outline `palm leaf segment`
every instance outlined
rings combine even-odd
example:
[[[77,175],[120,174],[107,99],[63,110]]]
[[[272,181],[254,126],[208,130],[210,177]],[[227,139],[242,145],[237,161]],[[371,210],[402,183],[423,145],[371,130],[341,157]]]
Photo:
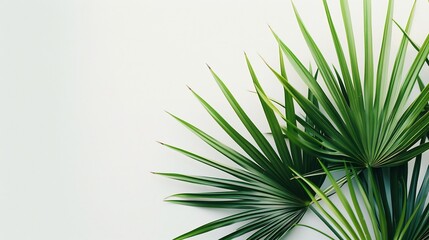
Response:
[[[429,35],[425,40],[408,70],[403,74],[406,50],[408,41],[405,35],[402,40],[396,56],[392,70],[389,73],[389,65],[392,25],[392,20],[394,1],[390,0],[388,6],[381,48],[377,66],[374,65],[371,14],[371,0],[364,0],[364,33],[365,52],[363,77],[360,73],[358,63],[351,19],[347,0],[340,1],[347,41],[349,64],[333,23],[327,1],[323,0],[326,15],[339,63],[339,70],[330,67],[305,26],[299,14],[294,7],[296,18],[302,33],[320,72],[324,84],[328,91],[324,91],[320,82],[316,81],[302,63],[281,39],[274,33],[281,48],[301,78],[306,84],[320,104],[323,110],[319,110],[280,75],[275,72],[283,86],[294,98],[317,128],[326,134],[314,139],[304,131],[298,131],[298,137],[290,139],[303,148],[314,154],[332,161],[346,161],[351,163],[355,166],[368,167],[398,166],[408,161],[429,148],[429,143],[424,144],[413,147],[429,129],[429,112],[421,115],[429,99],[429,86],[426,86],[416,98],[411,99],[410,94],[413,87],[418,79],[418,75],[429,53]],[[405,30],[405,34],[410,31],[414,6]]]
[[[246,56],[247,65],[267,120],[275,143],[273,147],[266,138],[250,119],[225,85],[217,75],[210,69],[214,78],[233,109],[258,146],[253,145],[231,126],[214,108],[195,92],[191,91],[218,124],[237,144],[246,154],[246,156],[220,142],[188,122],[176,116],[171,115],[203,140],[234,163],[235,167],[225,165],[216,161],[211,160],[177,147],[165,144],[169,148],[176,150],[197,161],[229,174],[232,178],[221,178],[201,176],[194,176],[172,173],[157,173],[177,180],[216,188],[216,191],[196,193],[180,193],[172,196],[165,201],[197,207],[238,209],[239,213],[208,223],[178,237],[175,239],[184,239],[235,223],[241,223],[241,227],[221,239],[233,239],[239,236],[249,233],[249,239],[277,239],[284,235],[299,222],[308,208],[311,199],[306,192],[296,180],[292,179],[293,175],[290,167],[303,174],[320,171],[320,167],[314,156],[310,156],[296,145],[286,141],[283,131],[296,132],[296,121],[306,122],[308,128],[315,129],[314,125],[295,115],[291,94],[285,92],[286,119],[288,123],[286,127],[281,125],[275,115],[273,103],[264,93],[249,61]],[[322,184],[325,176],[317,175],[310,178],[319,186]],[[282,56],[280,57],[281,75],[286,78]],[[317,102],[309,92],[309,99],[316,106]]]
[[[422,156],[418,155],[415,160],[411,178],[408,177],[408,165],[388,168],[376,169],[366,172],[365,176],[361,176],[360,180],[363,186],[368,186],[365,190],[368,196],[375,200],[372,206],[377,217],[375,218],[382,220],[378,222],[380,231],[384,239],[429,239],[429,207],[427,199],[427,195],[429,191],[429,168],[423,175],[419,175],[422,163]],[[423,181],[420,185],[418,182],[420,176],[423,176]]]
[[[314,202],[311,206],[312,211],[323,221],[338,239],[381,240],[390,239],[394,240],[411,239],[429,239],[429,204],[427,200],[429,188],[429,168],[426,169],[422,183],[418,184],[422,161],[422,157],[420,153],[413,164],[412,176],[408,178],[408,165],[396,167],[369,169],[360,173],[356,172],[355,168],[345,165],[345,168],[348,190],[341,188],[329,170],[321,164],[339,200],[339,204],[334,203],[321,188],[317,186],[308,179],[297,173],[302,182],[305,189],[307,189]],[[321,205],[318,201],[308,189],[312,189],[325,204]],[[328,234],[324,234],[332,239]]]

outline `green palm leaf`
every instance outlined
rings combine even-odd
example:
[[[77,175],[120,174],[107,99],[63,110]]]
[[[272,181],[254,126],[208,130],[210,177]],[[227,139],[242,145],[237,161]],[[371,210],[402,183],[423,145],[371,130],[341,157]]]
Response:
[[[221,114],[199,95],[191,89],[194,95],[215,121],[237,144],[245,154],[239,152],[227,146],[190,123],[174,115],[170,114],[177,120],[200,138],[231,161],[235,166],[226,165],[174,146],[162,143],[167,147],[183,154],[194,160],[228,174],[231,178],[223,178],[203,176],[193,176],[174,173],[156,173],[180,181],[207,186],[214,189],[206,192],[174,194],[165,201],[172,203],[196,207],[237,209],[238,213],[210,222],[179,236],[174,239],[185,239],[233,224],[240,224],[237,229],[221,239],[232,239],[250,233],[249,239],[277,239],[283,236],[298,223],[307,210],[311,199],[298,182],[293,177],[292,168],[304,175],[320,171],[320,167],[315,157],[304,152],[298,145],[288,141],[285,137],[285,130],[289,137],[298,136],[299,129],[297,125],[297,120],[306,125],[308,137],[321,132],[311,123],[297,116],[293,107],[293,99],[289,93],[285,92],[285,101],[282,105],[286,106],[285,116],[276,108],[264,91],[246,55],[246,62],[270,130],[271,135],[264,135],[253,122],[218,75],[209,67],[210,71],[225,97],[241,122],[253,138],[255,145],[250,142],[223,118]],[[317,174],[311,177],[318,187],[322,184],[325,175]],[[282,54],[280,60],[280,66],[281,76],[287,79]],[[278,120],[276,114],[280,115],[286,123],[286,127]],[[275,142],[272,146],[266,136],[271,136]],[[316,101],[309,92],[310,101],[314,104]]]
[[[284,88],[284,102],[276,101],[267,96],[247,56],[246,63],[269,128],[269,134],[264,134],[251,119],[219,76],[209,67],[210,71],[223,94],[252,139],[247,139],[202,97],[191,89],[192,93],[222,130],[237,144],[240,150],[231,148],[183,119],[171,114],[177,120],[202,140],[229,160],[232,165],[224,164],[174,146],[162,144],[196,161],[226,173],[230,177],[196,176],[173,173],[156,173],[177,180],[213,188],[205,192],[175,194],[168,198],[167,202],[197,207],[234,209],[238,211],[231,215],[205,224],[174,239],[185,239],[233,224],[239,225],[236,229],[220,239],[233,239],[249,233],[248,239],[277,239],[285,235],[295,226],[306,226],[298,223],[309,207],[323,221],[338,239],[429,239],[429,210],[427,196],[429,189],[429,170],[427,170],[422,184],[418,184],[422,153],[429,149],[429,144],[424,141],[429,131],[429,88],[418,76],[425,63],[429,64],[429,34],[421,45],[413,41],[409,35],[416,4],[414,3],[405,29],[392,20],[394,1],[389,0],[378,61],[374,61],[371,0],[363,0],[364,32],[364,62],[361,76],[358,63],[353,25],[347,0],[339,0],[345,32],[348,52],[344,51],[326,0],[322,0],[338,61],[339,66],[330,65],[294,6],[294,11],[300,30],[317,66],[316,75],[302,63],[291,49],[273,32],[279,46],[280,66],[279,71],[266,63]],[[304,95],[289,81],[284,62],[285,55],[301,79],[308,86],[308,96]],[[389,68],[392,42],[392,27],[394,22],[403,34],[392,68]],[[408,42],[417,52],[409,69],[404,69]],[[330,170],[340,168],[344,166],[344,177],[336,180]],[[411,178],[408,178],[408,161],[416,157]],[[304,110],[306,117],[296,115],[294,101]],[[326,175],[331,185],[324,190],[320,189]],[[413,98],[411,93],[417,82],[421,92]],[[341,205],[334,203],[329,197],[335,192]],[[347,193],[341,186],[346,183],[348,188]],[[282,105],[284,112],[277,108],[275,104]],[[329,236],[313,227],[307,227]]]
[[[351,21],[346,0],[341,0],[341,7],[343,14],[343,20],[347,38],[351,67],[346,63],[344,53],[331,18],[328,3],[324,1],[325,10],[332,35],[334,44],[340,64],[341,74],[330,67],[305,25],[298,12],[294,7],[296,18],[304,38],[320,71],[323,81],[315,81],[301,62],[287,45],[274,33],[275,38],[292,65],[319,102],[322,109],[317,109],[297,92],[291,84],[285,84],[279,73],[275,72],[286,91],[291,94],[317,128],[328,135],[324,138],[319,140],[323,148],[314,147],[314,142],[310,140],[303,134],[290,140],[303,147],[307,146],[306,150],[327,160],[343,159],[358,167],[375,168],[401,165],[405,163],[427,149],[427,145],[413,147],[418,141],[429,129],[429,115],[419,115],[424,109],[429,98],[428,90],[424,90],[413,100],[410,94],[413,87],[418,80],[418,75],[428,57],[429,49],[429,35],[425,40],[413,62],[403,78],[401,74],[405,56],[407,39],[405,33],[398,52],[392,72],[388,72],[391,41],[393,1],[389,1],[378,65],[373,68],[371,21],[371,1],[364,1],[365,38],[365,62],[363,87],[360,79],[355,50],[355,43]],[[414,10],[414,6],[404,33],[409,31]],[[324,92],[322,82],[329,91]]]

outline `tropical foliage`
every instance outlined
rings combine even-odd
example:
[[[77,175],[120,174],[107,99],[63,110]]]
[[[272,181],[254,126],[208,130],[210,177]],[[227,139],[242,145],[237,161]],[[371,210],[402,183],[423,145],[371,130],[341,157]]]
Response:
[[[246,55],[246,61],[250,75],[269,127],[270,134],[263,134],[250,118],[218,75],[209,67],[223,94],[252,139],[247,139],[239,132],[215,109],[195,92],[190,90],[219,126],[241,149],[236,151],[185,120],[171,114],[177,120],[232,163],[227,165],[171,145],[162,144],[195,160],[228,174],[227,178],[185,175],[176,173],[156,173],[177,180],[206,186],[213,189],[206,192],[176,194],[168,198],[167,202],[199,207],[237,209],[238,213],[205,224],[176,238],[185,239],[233,224],[239,224],[237,229],[221,239],[233,239],[246,234],[248,239],[278,239],[286,235],[293,226],[302,225],[298,223],[309,208],[328,226],[332,233],[325,233],[311,226],[305,226],[317,231],[331,239],[429,239],[429,210],[427,197],[429,189],[429,169],[421,176],[422,155],[429,147],[425,140],[429,131],[429,86],[424,84],[419,75],[426,62],[429,67],[429,34],[420,47],[409,35],[416,6],[415,1],[404,29],[393,18],[394,0],[388,1],[381,47],[377,59],[374,55],[371,0],[363,0],[364,37],[364,54],[363,69],[358,60],[356,43],[348,0],[339,0],[346,40],[340,40],[327,0],[322,0],[339,66],[332,66],[322,53],[294,6],[297,22],[318,69],[315,73],[298,59],[294,51],[287,46],[273,30],[273,34],[279,46],[279,70],[266,63],[284,89],[284,98],[282,102],[272,100],[264,91]],[[284,55],[308,88],[307,96],[298,91],[289,80],[286,71]],[[392,32],[396,23],[403,36],[397,49],[392,49]],[[417,51],[409,67],[405,68],[408,44]],[[305,113],[305,118],[295,112],[295,101]],[[333,170],[339,170],[344,175],[338,179],[334,177]],[[418,85],[421,92],[415,96],[411,92]],[[328,187],[321,189],[326,177]],[[389,61],[395,52],[393,67]],[[331,199],[332,194],[337,197],[338,204]]]
[[[292,64],[297,72],[319,102],[324,111],[317,109],[277,73],[276,74],[285,88],[294,98],[306,113],[318,129],[327,134],[319,139],[310,138],[304,131],[299,131],[299,137],[294,139],[300,146],[318,156],[335,161],[345,161],[364,168],[373,168],[395,166],[403,164],[429,148],[429,143],[424,144],[413,147],[429,129],[429,113],[420,116],[429,99],[429,86],[426,86],[416,98],[410,99],[410,93],[418,78],[419,73],[429,53],[429,36],[425,41],[414,60],[411,66],[402,78],[407,42],[405,35],[402,41],[397,53],[392,71],[388,71],[391,40],[393,1],[389,2],[379,59],[377,68],[374,64],[371,22],[371,0],[364,0],[365,38],[364,36],[365,47],[364,76],[362,81],[359,71],[355,44],[348,5],[346,0],[340,1],[347,38],[349,53],[350,67],[348,66],[345,55],[330,14],[326,0],[324,0],[325,9],[338,59],[340,65],[341,73],[331,69],[295,9],[296,17],[304,37],[318,67],[324,83],[330,95],[329,97],[324,90],[320,81],[315,81],[295,55],[278,36],[274,34],[281,48]],[[407,29],[412,25],[409,21]]]
[[[313,190],[322,201],[318,201],[312,194],[313,202],[311,208],[316,214],[328,227],[338,239],[392,239],[396,240],[403,239],[429,239],[429,208],[427,200],[427,194],[429,190],[429,167],[424,175],[423,181],[419,187],[418,182],[421,165],[421,154],[415,160],[411,178],[408,178],[408,165],[403,166],[369,170],[359,174],[353,167],[344,166],[348,190],[342,189],[328,169],[321,164],[336,193],[341,207],[334,203],[320,188],[298,173],[297,174],[302,181],[304,188]],[[327,237],[327,233],[322,233]]]
[[[297,117],[295,113],[291,96],[285,91],[286,118],[289,124],[285,127],[281,126],[271,106],[271,101],[267,99],[260,85],[252,66],[246,58],[250,74],[257,92],[276,146],[271,146],[267,138],[253,123],[226,86],[216,74],[210,69],[222,92],[241,121],[253,138],[257,145],[255,146],[247,140],[228,123],[215,109],[196,93],[191,90],[194,95],[222,129],[237,143],[247,156],[242,155],[237,151],[227,146],[191,124],[176,116],[171,115],[208,144],[230,160],[235,166],[225,165],[171,145],[163,144],[168,147],[178,151],[195,160],[229,174],[232,178],[219,178],[203,176],[192,176],[173,173],[156,173],[181,181],[209,186],[218,190],[200,193],[183,193],[174,195],[165,201],[174,203],[200,207],[238,209],[239,213],[208,223],[178,237],[175,239],[184,239],[235,223],[246,223],[234,231],[221,239],[233,239],[246,233],[253,232],[248,239],[278,239],[287,233],[303,217],[312,199],[294,178],[290,167],[303,174],[314,172],[321,169],[315,157],[304,152],[295,144],[286,142],[283,130],[296,129]],[[323,174],[311,177],[317,186],[321,185],[324,179]],[[285,75],[283,59],[280,57],[281,74]],[[309,91],[308,99],[317,106],[317,102]],[[309,128],[315,128],[309,120],[299,119],[306,123]],[[313,78],[318,78],[316,73]]]

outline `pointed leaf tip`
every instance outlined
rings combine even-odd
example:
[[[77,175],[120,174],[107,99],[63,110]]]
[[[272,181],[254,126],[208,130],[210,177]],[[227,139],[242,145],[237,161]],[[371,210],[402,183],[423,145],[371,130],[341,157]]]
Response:
[[[160,141],[155,141],[158,143],[162,145],[166,145],[166,144]]]
[[[276,39],[277,37],[277,35],[274,30],[269,24],[268,26],[271,32],[275,37]]]
[[[243,53],[246,59],[248,59],[248,58],[247,54],[244,50]]]
[[[266,62],[262,55],[258,53],[258,56],[265,62]]]

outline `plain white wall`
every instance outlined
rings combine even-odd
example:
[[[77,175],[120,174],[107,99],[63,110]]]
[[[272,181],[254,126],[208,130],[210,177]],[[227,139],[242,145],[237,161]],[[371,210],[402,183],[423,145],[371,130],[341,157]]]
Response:
[[[221,157],[163,112],[167,110],[181,116],[229,144],[233,143],[216,126],[186,88],[187,83],[222,112],[239,130],[243,130],[210,76],[204,63],[209,63],[225,81],[258,125],[267,130],[257,99],[247,91],[253,89],[244,62],[243,51],[247,51],[267,91],[275,97],[282,92],[279,85],[258,57],[258,52],[273,64],[277,64],[277,46],[266,24],[271,25],[305,63],[312,61],[294,20],[290,1],[206,0],[38,0],[1,0],[0,8],[0,239],[17,240],[96,240],[169,239],[217,217],[225,216],[227,212],[186,207],[164,203],[162,198],[183,191],[194,191],[201,188],[152,175],[149,171],[173,171],[197,174],[217,174],[213,170],[193,162],[178,154],[160,146],[154,141],[159,140],[180,146],[217,159]],[[304,20],[330,60],[335,61],[320,0],[300,0],[295,2]],[[427,1],[421,0],[418,5],[412,35],[420,44],[428,33],[429,7]],[[374,2],[375,37],[379,41],[380,28],[383,23],[386,0]],[[403,24],[413,2],[409,0],[398,0],[395,7],[395,18]],[[361,1],[351,0],[352,15],[360,21],[356,23],[356,36],[361,36]],[[318,234],[302,229],[296,229],[290,239],[322,239]],[[216,239],[234,228],[227,228],[194,239]],[[330,1],[335,19],[339,20],[339,10],[336,1]],[[322,226],[311,213],[304,221],[313,225]],[[296,77],[293,81],[299,89],[306,89]],[[399,31],[395,29],[395,37],[400,36]],[[429,76],[426,70],[423,77]]]

